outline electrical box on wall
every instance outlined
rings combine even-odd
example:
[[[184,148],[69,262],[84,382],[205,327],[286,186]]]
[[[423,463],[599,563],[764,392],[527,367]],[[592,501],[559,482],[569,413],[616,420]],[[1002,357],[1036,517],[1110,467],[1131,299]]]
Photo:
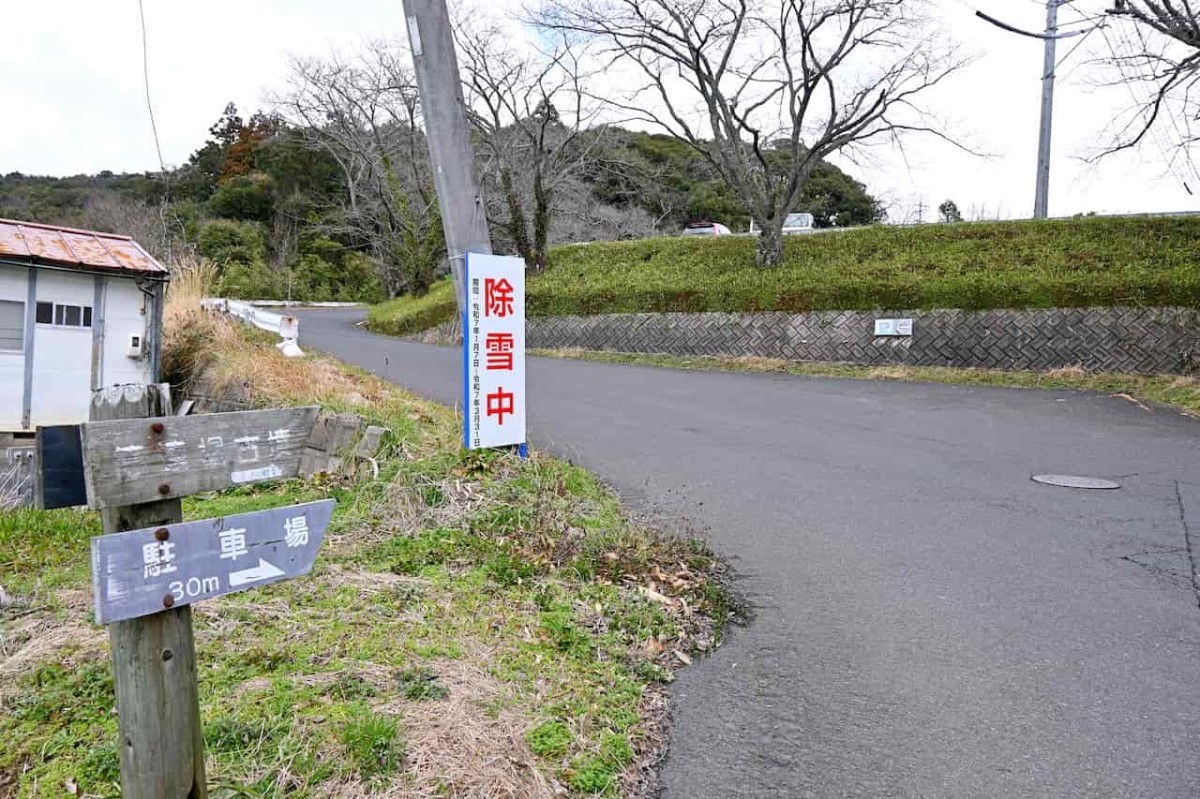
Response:
[[[135,359],[139,359],[143,357],[143,337],[139,333],[130,335],[126,353],[127,357]]]

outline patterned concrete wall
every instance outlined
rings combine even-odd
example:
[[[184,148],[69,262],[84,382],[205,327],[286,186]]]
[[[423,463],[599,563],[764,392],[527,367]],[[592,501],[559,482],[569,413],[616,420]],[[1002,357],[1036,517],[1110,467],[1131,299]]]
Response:
[[[837,361],[879,365],[890,364],[1042,369],[1081,366],[1090,370],[1188,374],[1200,372],[1200,310],[1179,308],[1083,308],[1079,309],[965,311],[838,312],[737,314],[635,314],[534,318],[528,320],[527,345],[531,348],[562,348],[684,355],[756,356],[801,361]],[[912,337],[875,337],[873,324],[877,318],[913,318]],[[425,341],[445,340],[445,330],[425,334]]]

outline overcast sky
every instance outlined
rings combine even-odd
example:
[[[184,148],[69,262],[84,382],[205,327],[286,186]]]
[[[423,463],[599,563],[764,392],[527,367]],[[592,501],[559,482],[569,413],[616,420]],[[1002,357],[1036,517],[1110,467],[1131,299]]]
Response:
[[[136,0],[43,0],[37,3],[5,3],[5,46],[0,49],[0,107],[6,109],[6,123],[0,137],[0,172],[59,175],[158,169],[143,90],[142,48]],[[975,7],[1031,30],[1044,25],[1045,5],[1035,0],[936,0],[946,29],[977,61],[930,97],[930,105],[975,149],[991,155],[980,159],[929,139],[908,139],[904,153],[877,148],[870,163],[842,165],[888,203],[892,221],[906,221],[923,208],[926,221],[934,219],[939,202],[952,197],[967,217],[1026,217],[1032,213],[1042,57],[1042,43],[1000,31],[972,16]],[[266,92],[283,84],[287,54],[323,54],[331,48],[349,49],[367,38],[404,32],[400,0],[213,0],[187,4],[172,0],[144,0],[149,38],[150,87],[166,163],[177,166],[199,147],[228,100],[248,114],[261,105]],[[1187,162],[1167,163],[1161,141],[1152,141],[1139,152],[1091,164],[1082,160],[1105,142],[1104,132],[1113,116],[1131,104],[1127,87],[1099,88],[1087,59],[1103,51],[1104,40],[1096,34],[1059,69],[1050,205],[1053,214],[1200,210],[1200,196],[1188,196],[1183,181],[1200,194],[1200,178]],[[1099,13],[1111,0],[1076,0],[1063,19]],[[1074,42],[1060,44],[1060,56]]]

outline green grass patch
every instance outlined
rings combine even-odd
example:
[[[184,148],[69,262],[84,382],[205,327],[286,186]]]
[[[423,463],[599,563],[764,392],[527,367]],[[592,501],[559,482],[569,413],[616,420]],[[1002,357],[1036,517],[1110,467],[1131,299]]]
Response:
[[[452,319],[456,312],[456,302],[452,280],[445,279],[434,284],[423,297],[402,296],[370,307],[368,311],[368,324],[371,329],[395,335],[407,335],[417,333]]]
[[[783,265],[769,270],[754,267],[754,240],[745,236],[713,239],[667,238],[553,247],[548,269],[528,280],[527,311],[530,316],[657,312],[736,312],[954,308],[971,309],[1077,307],[1125,305],[1198,307],[1200,298],[1200,218],[1182,217],[1091,218],[1059,220],[995,222],[897,227],[886,225],[786,238]],[[451,283],[442,282],[423,298],[400,298],[370,309],[370,326],[381,333],[412,334],[453,318],[455,302]]]
[[[311,575],[202,603],[193,612],[209,780],[214,796],[317,797],[353,791],[345,786],[424,795],[481,795],[488,762],[507,763],[514,746],[571,795],[614,795],[643,721],[639,711],[645,692],[672,675],[663,651],[712,647],[733,607],[711,554],[702,545],[670,539],[627,521],[615,497],[585,471],[535,452],[527,461],[504,452],[466,453],[459,448],[460,422],[453,413],[326,359],[286,362],[266,344],[221,355],[241,372],[264,378],[252,400],[263,405],[318,403],[334,411],[352,410],[394,432],[379,460],[381,479],[355,484],[327,477],[248,487],[190,498],[184,504],[185,519],[220,516],[333,496],[339,501],[325,544]],[[97,514],[84,511],[25,511],[0,514],[0,576],[21,604],[0,614],[0,668],[0,691],[0,775],[13,774],[18,797],[62,795],[69,778],[87,795],[118,796],[115,700],[105,634],[89,622],[88,538],[100,532]],[[432,736],[420,719],[456,712],[492,750],[463,750],[457,735]],[[480,763],[458,782],[447,783],[445,775],[467,760]],[[653,585],[678,605],[649,600],[634,587]],[[656,583],[667,572],[685,580],[678,588]]]
[[[341,739],[360,776],[367,778],[374,778],[394,772],[400,767],[404,754],[403,742],[400,737],[399,724],[395,719],[367,711],[361,711],[346,721],[342,730]]]

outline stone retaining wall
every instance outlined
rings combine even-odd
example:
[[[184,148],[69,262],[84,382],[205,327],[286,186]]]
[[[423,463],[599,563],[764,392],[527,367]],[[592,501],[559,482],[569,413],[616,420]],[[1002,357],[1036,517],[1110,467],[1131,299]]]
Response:
[[[551,349],[573,348],[621,352],[764,357],[800,361],[835,361],[877,365],[950,366],[1040,370],[1076,366],[1098,371],[1193,374],[1200,371],[1200,310],[1180,308],[1081,308],[1075,309],[962,311],[958,310],[733,314],[725,313],[676,314],[668,313],[529,318],[527,330],[527,347]],[[913,318],[913,335],[901,337],[875,337],[874,322],[880,318]],[[419,336],[420,340],[447,343],[450,325]]]

